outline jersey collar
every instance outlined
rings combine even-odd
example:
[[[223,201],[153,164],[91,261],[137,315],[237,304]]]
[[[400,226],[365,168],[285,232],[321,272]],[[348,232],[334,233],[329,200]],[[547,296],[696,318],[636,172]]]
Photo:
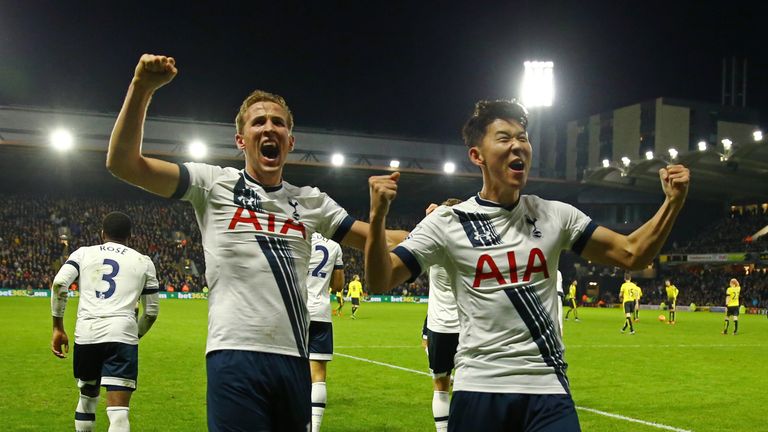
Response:
[[[476,202],[481,206],[490,207],[502,208],[508,211],[513,211],[518,205],[520,201],[520,197],[513,205],[507,207],[503,206],[499,203],[494,202],[489,200],[486,200],[480,197],[478,192],[475,197]]]
[[[282,180],[279,185],[273,186],[265,186],[255,179],[248,174],[245,169],[241,170],[241,171],[245,179],[250,182],[256,184],[261,187],[264,191],[268,193],[277,191],[283,188],[283,184]]]

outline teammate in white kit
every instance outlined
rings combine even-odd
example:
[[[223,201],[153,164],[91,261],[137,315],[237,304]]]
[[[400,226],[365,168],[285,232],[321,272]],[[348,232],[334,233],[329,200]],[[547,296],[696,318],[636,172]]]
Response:
[[[312,187],[297,187],[283,180],[282,171],[295,142],[292,113],[281,96],[257,90],[244,100],[236,117],[236,147],[244,153],[245,168],[241,170],[198,163],[177,164],[141,155],[142,131],[149,103],[156,90],[171,81],[178,72],[174,58],[145,54],[140,59],[110,140],[106,166],[117,177],[161,196],[184,199],[192,204],[201,230],[206,266],[206,279],[210,285],[206,358],[208,427],[210,431],[294,430],[305,431],[311,424],[311,382],[308,358],[308,316],[306,282],[310,256],[310,238],[315,231],[332,240],[360,249],[364,247],[369,225],[354,219],[327,195]],[[390,232],[392,244],[396,244],[406,232]]]
[[[327,362],[333,359],[333,335],[330,298],[330,290],[337,292],[343,289],[345,277],[343,267],[342,250],[338,243],[323,237],[315,232],[312,237],[312,253],[309,264],[309,274],[307,279],[308,305],[310,319],[309,334],[309,354],[312,385],[311,397],[312,401],[312,432],[319,432],[327,400],[326,382]]]
[[[75,430],[81,432],[95,430],[95,416],[101,385],[107,389],[107,413],[110,423],[109,432],[129,431],[129,405],[132,392],[136,389],[138,370],[138,341],[152,326],[158,315],[158,286],[155,267],[150,258],[126,246],[131,233],[131,219],[123,213],[111,212],[103,219],[101,236],[104,244],[80,248],[73,252],[55,276],[51,289],[51,307],[53,320],[52,353],[63,359],[69,350],[69,341],[63,319],[67,301],[67,290],[75,280],[79,281],[79,298],[73,355],[73,370],[80,392],[79,400],[75,413]],[[136,322],[135,307],[140,297],[144,312]]]
[[[426,324],[427,332],[427,350],[429,365],[433,378],[433,390],[432,410],[437,432],[446,431],[448,426],[450,398],[451,373],[454,368],[454,358],[457,349],[459,336],[459,321],[456,302],[451,285],[451,281],[445,269],[437,265],[429,267],[429,294],[428,311]],[[454,206],[462,201],[453,197],[441,203],[445,206]],[[431,204],[426,211],[427,215],[437,208],[437,204]]]
[[[600,226],[571,205],[521,194],[531,166],[532,150],[526,131],[528,121],[526,109],[513,101],[481,101],[464,127],[463,135],[470,161],[481,169],[484,187],[475,197],[451,207],[441,206],[424,219],[402,244],[389,253],[385,239],[384,225],[390,203],[396,195],[399,173],[370,177],[369,184],[371,193],[370,232],[366,246],[366,275],[372,292],[382,292],[420,274],[432,265],[444,266],[452,280],[461,326],[449,426],[449,431],[576,431],[580,429],[567,378],[561,338],[557,323],[558,299],[555,280],[561,250],[571,249],[586,259],[605,264],[637,269],[649,264],[664,243],[685,200],[689,181],[688,169],[680,165],[672,165],[658,171],[666,199],[652,219],[627,237]]]

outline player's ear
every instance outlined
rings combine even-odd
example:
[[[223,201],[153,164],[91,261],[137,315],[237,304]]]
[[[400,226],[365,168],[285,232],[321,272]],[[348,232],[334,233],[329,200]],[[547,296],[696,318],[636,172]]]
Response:
[[[245,152],[245,146],[244,139],[242,135],[238,133],[237,135],[236,133],[235,139],[236,147],[241,151]]]
[[[477,146],[474,146],[469,148],[468,153],[469,158],[471,162],[475,165],[480,167],[485,165],[485,161]]]
[[[289,134],[289,152],[291,152],[294,150],[295,142],[295,136],[291,134],[290,136]]]

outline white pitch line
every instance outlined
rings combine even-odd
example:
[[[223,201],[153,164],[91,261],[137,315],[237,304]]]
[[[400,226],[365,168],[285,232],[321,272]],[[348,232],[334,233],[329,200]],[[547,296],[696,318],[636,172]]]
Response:
[[[640,424],[661,429],[679,432],[694,432],[692,431],[688,430],[653,422],[646,421],[611,413],[581,406],[576,406],[577,409],[617,419]],[[335,357],[336,356],[344,357],[360,361],[400,370],[426,376],[433,376],[429,373],[407,368],[386,363],[360,357],[334,352]]]
[[[400,345],[378,346],[352,345],[354,346],[337,346],[334,348],[347,349],[382,349],[380,348],[387,349],[406,349],[410,348],[417,349],[415,348],[422,349],[419,345]]]
[[[678,432],[692,432],[692,431],[685,429],[678,428],[658,423],[646,421],[625,416],[580,406],[575,407],[580,410],[589,412],[613,418],[657,428],[667,430]]]
[[[645,345],[641,344],[570,344],[565,343],[566,349],[573,348],[714,348],[727,348],[750,347],[768,347],[766,344],[649,344]]]

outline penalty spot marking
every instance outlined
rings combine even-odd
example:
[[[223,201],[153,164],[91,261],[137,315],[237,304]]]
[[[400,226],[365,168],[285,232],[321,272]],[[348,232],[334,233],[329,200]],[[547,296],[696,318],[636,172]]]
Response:
[[[692,431],[658,423],[646,421],[625,416],[580,406],[575,407],[580,410],[616,419],[641,424],[655,428],[677,432],[692,432]],[[334,352],[334,356],[338,356],[352,359],[377,365],[391,368],[408,372],[431,377],[432,375],[429,373],[399,366],[373,360],[355,356]]]

